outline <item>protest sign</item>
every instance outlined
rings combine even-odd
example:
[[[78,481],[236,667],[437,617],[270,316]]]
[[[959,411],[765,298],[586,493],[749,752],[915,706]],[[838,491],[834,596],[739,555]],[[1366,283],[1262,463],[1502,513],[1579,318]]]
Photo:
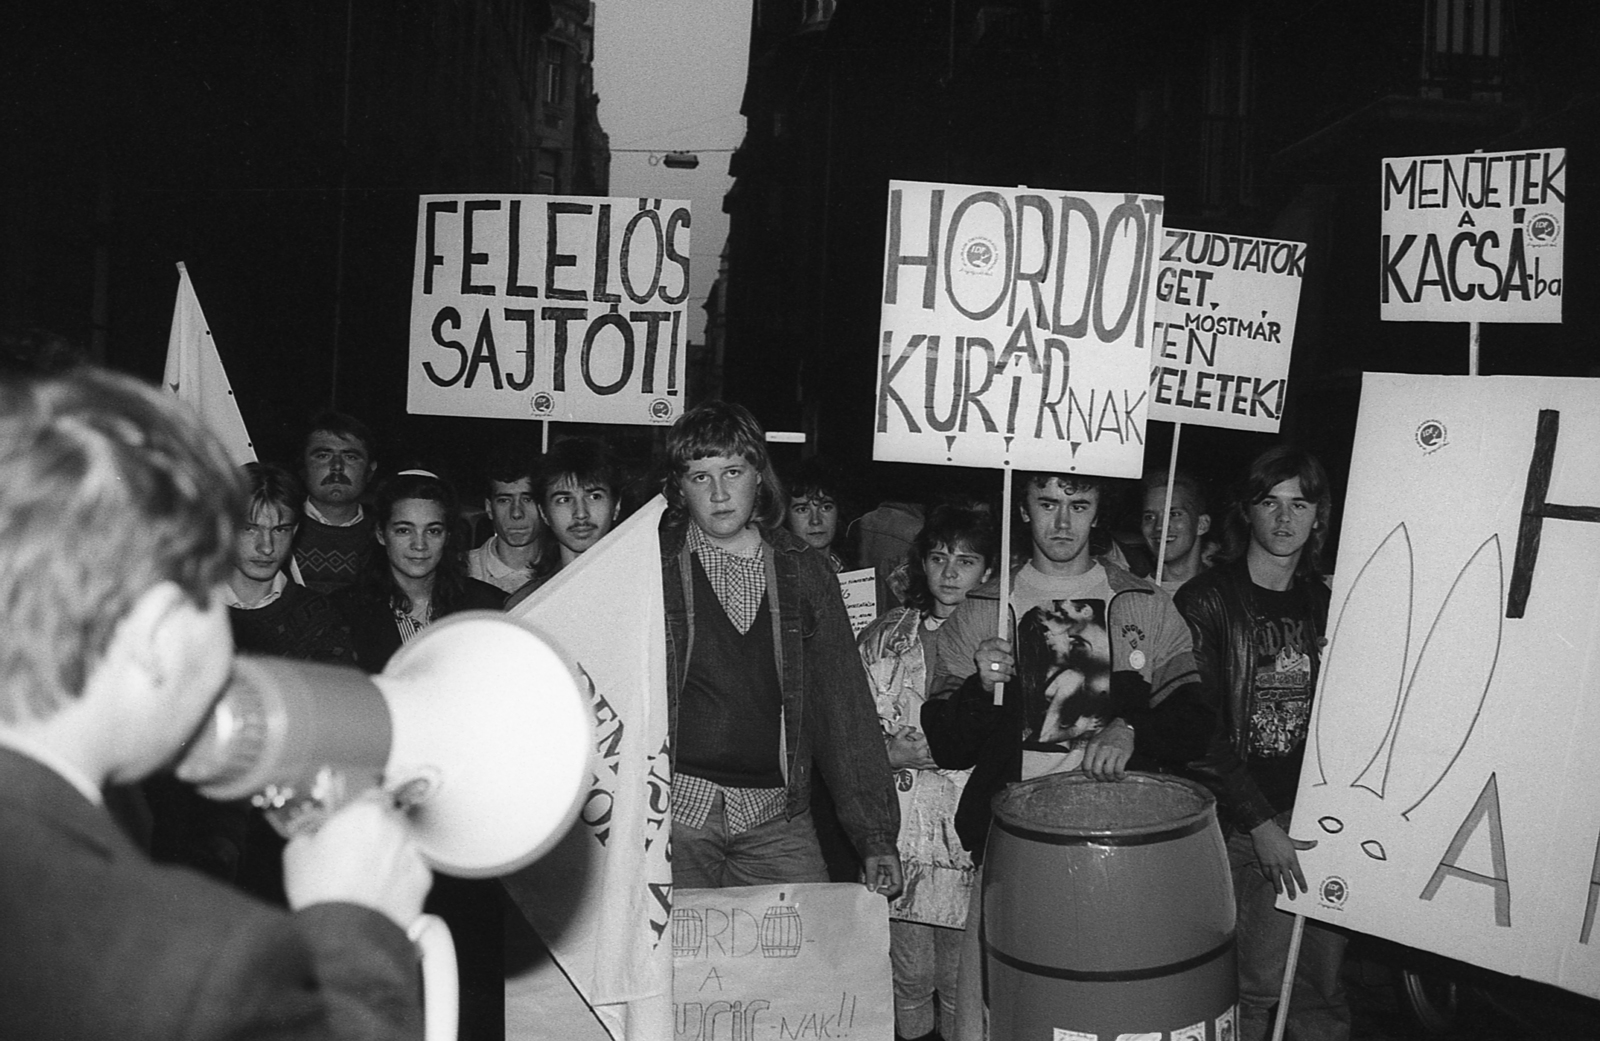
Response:
[[[683,410],[690,261],[690,214],[688,202],[654,199],[514,195],[428,195],[419,200],[408,363],[408,412],[420,414],[669,426]]]
[[[1273,433],[1278,431],[1287,390],[1291,350],[1307,248],[1304,243],[1166,228],[1156,274],[1154,353],[1150,375],[1150,419]]]
[[[1380,318],[1387,321],[1561,322],[1565,228],[1566,151],[1558,149],[1383,159]]]
[[[890,184],[873,455],[877,460],[1045,470],[1137,478],[1142,469],[1155,304],[1153,289],[1154,260],[1162,239],[1162,198],[1154,196],[993,188],[897,181]]]
[[[1595,921],[1600,882],[1600,683],[1600,460],[1591,449],[1600,439],[1599,384],[1583,379],[1366,375],[1330,610],[1328,645],[1300,779],[1291,835],[1319,843],[1299,855],[1311,892],[1278,907],[1494,969],[1600,997],[1600,938]]]
[[[821,1041],[828,1038],[888,1041],[894,1036],[889,957],[888,905],[882,896],[857,883],[821,884],[678,890],[672,914],[676,1041]]]
[[[671,776],[668,751],[664,612],[657,527],[666,502],[658,497],[568,566],[510,613],[535,629],[580,668],[594,713],[597,741],[592,782],[574,827],[551,854],[504,879],[506,890],[616,1041],[670,1041],[671,960],[666,937],[672,903],[672,876],[668,850]]]
[[[876,571],[872,568],[865,568],[838,574],[842,597],[852,629],[853,635],[858,636],[877,616]]]

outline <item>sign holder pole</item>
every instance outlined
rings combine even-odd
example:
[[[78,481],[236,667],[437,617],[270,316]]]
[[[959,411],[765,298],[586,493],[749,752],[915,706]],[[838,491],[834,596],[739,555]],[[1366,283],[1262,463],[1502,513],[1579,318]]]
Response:
[[[1469,364],[1468,375],[1473,376],[1480,375],[1481,323],[1472,320],[1469,324]]]
[[[541,420],[541,455],[548,453],[550,440],[550,420]]]
[[[1271,1041],[1282,1041],[1286,1027],[1291,996],[1306,919],[1303,915],[1295,914],[1293,926],[1283,980],[1280,989],[1278,1008]]]
[[[1161,583],[1164,571],[1164,559],[1169,527],[1180,440],[1184,423],[1178,420],[1174,425],[1174,433],[1169,458],[1160,536],[1157,546],[1154,579],[1157,584]]]
[[[1011,580],[1010,554],[1012,514],[1012,469],[1008,465],[1001,470],[1003,483],[1001,501],[1002,518],[999,556],[1000,570],[1000,606],[997,623],[997,636],[1001,639],[1010,639],[1009,627]],[[996,707],[1002,706],[1004,695],[1004,681],[994,686],[993,703]]]

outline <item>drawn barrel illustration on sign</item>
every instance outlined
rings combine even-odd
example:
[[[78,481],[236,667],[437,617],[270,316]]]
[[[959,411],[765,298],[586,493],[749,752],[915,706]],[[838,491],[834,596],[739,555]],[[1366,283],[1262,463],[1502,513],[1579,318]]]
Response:
[[[671,915],[673,953],[675,958],[692,958],[699,955],[704,941],[704,922],[700,912],[687,908],[674,908]]]
[[[1058,1036],[1150,1035],[1193,1041],[1232,1039],[1236,1027],[1235,909],[1224,842],[1216,820],[1214,798],[1200,786],[1175,778],[1130,774],[1121,782],[1099,782],[1081,774],[1056,774],[1012,785],[996,797],[983,870],[982,935],[987,961],[992,1038],[997,1041]]]
[[[799,955],[802,943],[802,922],[797,906],[781,903],[768,907],[763,916],[760,927],[760,947],[764,958],[793,958]],[[784,894],[780,893],[779,900],[783,900]]]

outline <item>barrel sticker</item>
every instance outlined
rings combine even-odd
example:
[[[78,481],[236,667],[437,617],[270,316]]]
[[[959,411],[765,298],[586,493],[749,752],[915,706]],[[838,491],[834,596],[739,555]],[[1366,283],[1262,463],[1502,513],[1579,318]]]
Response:
[[[1237,1041],[1236,1026],[1236,1006],[1230,1006],[1214,1019],[1212,1032],[1208,1033],[1208,1024],[1205,1020],[1170,1031],[1128,1032],[1103,1036],[1097,1033],[1054,1027],[1051,1041]]]

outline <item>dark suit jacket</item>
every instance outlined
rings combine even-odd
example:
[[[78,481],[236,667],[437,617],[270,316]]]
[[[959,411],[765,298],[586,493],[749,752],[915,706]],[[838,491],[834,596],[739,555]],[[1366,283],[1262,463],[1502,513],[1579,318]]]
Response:
[[[422,1037],[416,954],[402,930],[376,911],[349,904],[323,904],[292,914],[270,907],[187,870],[155,865],[129,842],[108,815],[52,770],[27,757],[0,747],[0,1037],[46,1041],[168,1041],[215,1038],[293,1038],[388,1039]]]

